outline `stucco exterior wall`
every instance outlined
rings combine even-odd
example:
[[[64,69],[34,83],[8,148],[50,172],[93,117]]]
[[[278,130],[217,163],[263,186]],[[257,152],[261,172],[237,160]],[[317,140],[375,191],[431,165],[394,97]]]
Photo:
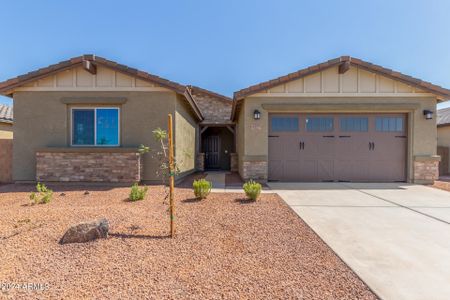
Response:
[[[437,144],[438,146],[449,147],[450,149],[450,126],[443,126],[437,128]],[[450,169],[450,160],[445,160],[448,161],[449,161],[449,171]]]
[[[180,173],[178,177],[181,177],[194,171],[195,171],[195,159],[197,140],[198,136],[197,132],[198,130],[197,123],[193,116],[187,103],[181,97],[177,97],[176,103],[175,120],[175,139],[174,144],[176,161],[177,161]]]
[[[13,125],[8,123],[1,123],[0,121],[0,139],[12,139],[13,137]]]
[[[426,120],[423,115],[423,109],[436,111],[436,99],[432,97],[366,97],[362,96],[346,97],[280,97],[265,97],[249,97],[244,100],[238,116],[238,152],[240,152],[239,167],[241,175],[245,178],[243,166],[246,161],[268,161],[268,132],[269,126],[268,121],[270,112],[304,112],[314,113],[361,112],[368,113],[383,112],[408,113],[408,148],[407,177],[409,181],[414,181],[413,163],[418,156],[422,160],[428,158],[435,160],[437,141],[436,119]],[[261,120],[253,120],[253,112],[256,108],[261,112]]]
[[[245,128],[246,124],[245,115],[246,115],[245,106],[242,106],[238,113],[236,120],[236,150],[238,162],[238,171],[241,175],[242,177],[243,171],[243,158],[245,154]]]
[[[108,106],[108,98],[124,97],[127,101],[120,105],[120,134],[121,146],[129,148],[137,147],[141,144],[149,145],[153,149],[160,147],[153,137],[152,132],[157,126],[167,130],[167,114],[175,112],[177,97],[174,92],[128,92],[124,91],[106,92],[44,92],[28,91],[26,92],[15,92],[14,97],[14,118],[13,177],[13,181],[34,181],[36,174],[36,164],[35,155],[37,149],[49,147],[68,147],[70,143],[70,105],[62,103],[60,99],[69,97],[101,99],[103,104]],[[143,158],[144,173],[142,179],[148,181],[154,181],[158,180],[155,174],[157,165],[148,153]]]

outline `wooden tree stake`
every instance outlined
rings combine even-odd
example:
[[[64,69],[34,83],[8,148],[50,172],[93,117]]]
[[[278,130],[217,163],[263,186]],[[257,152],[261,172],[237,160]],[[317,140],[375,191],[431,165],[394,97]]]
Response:
[[[168,135],[169,157],[169,176],[170,192],[169,196],[170,226],[170,236],[173,238],[175,235],[175,227],[174,220],[175,216],[174,195],[174,178],[175,174],[174,165],[174,159],[173,138],[172,115],[168,113]]]

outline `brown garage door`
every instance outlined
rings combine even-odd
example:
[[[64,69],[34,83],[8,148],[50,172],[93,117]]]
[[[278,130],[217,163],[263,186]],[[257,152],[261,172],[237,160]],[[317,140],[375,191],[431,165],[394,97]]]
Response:
[[[270,124],[269,135],[269,180],[278,181],[350,181],[373,182],[406,181],[406,116],[402,114],[271,114],[269,120]]]

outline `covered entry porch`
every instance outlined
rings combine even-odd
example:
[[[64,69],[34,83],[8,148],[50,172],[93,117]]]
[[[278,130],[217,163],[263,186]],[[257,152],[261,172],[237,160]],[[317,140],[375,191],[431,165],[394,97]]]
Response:
[[[199,171],[214,170],[237,171],[237,156],[235,148],[236,141],[235,126],[234,122],[204,122],[199,125],[200,136],[198,148],[199,152],[197,156],[197,168]]]

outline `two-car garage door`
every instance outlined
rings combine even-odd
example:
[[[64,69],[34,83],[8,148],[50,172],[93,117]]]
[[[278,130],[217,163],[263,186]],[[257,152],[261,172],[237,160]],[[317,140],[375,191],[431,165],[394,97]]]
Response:
[[[402,114],[303,114],[271,114],[269,122],[269,180],[276,181],[349,181],[372,182],[406,181],[406,147],[407,143],[406,124],[406,115]]]

